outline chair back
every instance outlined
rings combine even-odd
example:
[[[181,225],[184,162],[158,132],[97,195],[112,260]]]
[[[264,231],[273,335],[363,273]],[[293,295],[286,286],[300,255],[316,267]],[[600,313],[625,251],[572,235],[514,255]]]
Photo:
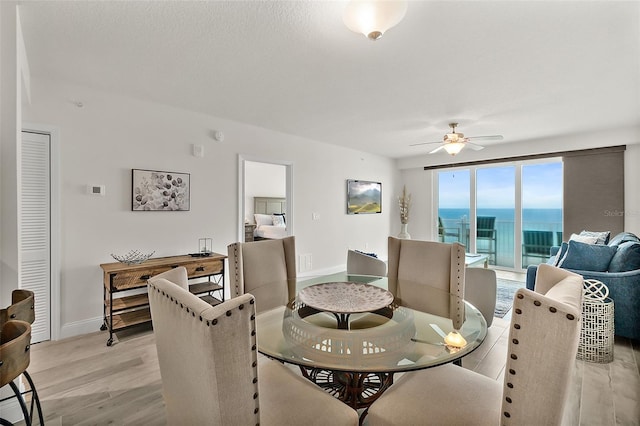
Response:
[[[0,329],[8,320],[17,320],[24,321],[32,325],[35,320],[34,297],[34,292],[29,290],[21,289],[12,290],[12,304],[5,309],[0,310]]]
[[[492,325],[496,306],[497,284],[496,272],[494,270],[482,268],[467,268],[465,272],[465,294],[464,298],[473,305],[480,310],[486,322],[488,327]]]
[[[183,266],[179,266],[154,276],[149,279],[148,282],[152,283],[160,279],[165,279],[173,283],[178,285],[187,291],[189,287],[189,282],[187,269]]]
[[[348,250],[347,261],[347,274],[353,274],[377,276],[381,277],[386,276],[387,271],[387,267],[385,262],[375,257],[353,250]]]
[[[231,298],[247,293],[253,294],[255,298],[258,312],[266,311],[275,307],[285,305],[296,296],[296,289],[295,236],[291,236],[282,239],[266,240],[244,243],[237,242],[228,246],[228,256],[230,268]]]
[[[0,388],[14,380],[24,372],[29,365],[30,359],[31,325],[27,322],[19,320],[9,320],[4,325],[0,331]]]
[[[477,238],[488,238],[493,239],[495,235],[494,231],[495,227],[495,217],[481,216],[476,217],[477,234]]]
[[[554,238],[553,231],[527,230],[523,230],[523,254],[526,255],[532,254],[545,256],[549,256],[550,249],[553,245],[553,240]]]
[[[149,283],[149,300],[162,382],[168,424],[233,424],[254,425],[260,422],[258,391],[257,353],[256,346],[254,297],[248,294],[229,300],[213,307],[174,283],[161,278]]]
[[[454,328],[459,328],[464,320],[464,308],[463,299],[465,291],[465,255],[464,246],[458,243],[444,243],[438,242],[400,239],[393,237],[388,237],[388,288],[400,304],[419,311],[435,313],[451,318],[454,323]],[[447,292],[454,296],[442,301],[437,301],[425,296],[424,291],[425,286],[443,290],[443,295]]]
[[[543,294],[525,289],[518,289],[515,295],[509,337],[508,353],[504,379],[501,424],[534,424],[560,425],[563,417],[563,412],[573,373],[579,340],[582,293],[582,276],[567,271],[563,274],[558,274],[557,268],[544,264],[539,266],[538,273],[549,287]]]

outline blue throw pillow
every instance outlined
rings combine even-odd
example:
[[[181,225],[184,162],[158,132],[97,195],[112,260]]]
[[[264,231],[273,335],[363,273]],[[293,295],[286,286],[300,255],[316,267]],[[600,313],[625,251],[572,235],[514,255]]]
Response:
[[[630,242],[625,242],[619,245],[618,248],[609,265],[608,272],[625,272],[640,269],[640,242],[628,241]]]
[[[621,232],[609,240],[608,245],[611,246],[617,246],[625,242],[631,241],[634,242],[640,242],[640,240],[637,236],[632,233],[628,232]]]
[[[554,261],[552,264],[554,266],[558,266],[562,263],[563,258],[566,254],[568,247],[568,243],[566,242],[562,242],[560,247],[557,253],[556,254]]]
[[[616,252],[616,247],[611,247],[606,245],[596,244],[587,244],[576,241],[569,240],[566,254],[558,266],[567,269],[602,272],[607,271],[612,258]]]

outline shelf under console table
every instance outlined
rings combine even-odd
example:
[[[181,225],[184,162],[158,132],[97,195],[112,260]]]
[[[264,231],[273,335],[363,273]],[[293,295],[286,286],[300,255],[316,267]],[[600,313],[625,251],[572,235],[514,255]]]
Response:
[[[171,269],[181,266],[186,268],[189,280],[195,281],[189,283],[189,291],[213,306],[224,301],[224,286],[225,260],[227,256],[213,252],[210,256],[202,257],[193,257],[189,255],[174,256],[150,259],[140,264],[129,265],[119,262],[100,264],[103,271],[103,294],[104,320],[100,329],[109,331],[107,346],[113,345],[113,332],[132,326],[150,322],[151,318],[147,292],[147,280],[151,277]],[[122,292],[135,293],[122,296]]]

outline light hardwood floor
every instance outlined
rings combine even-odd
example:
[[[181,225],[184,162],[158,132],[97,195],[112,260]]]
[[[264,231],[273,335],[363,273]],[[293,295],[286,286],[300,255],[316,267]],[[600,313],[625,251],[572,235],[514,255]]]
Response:
[[[59,341],[34,344],[32,348],[30,371],[41,398],[47,425],[162,425],[166,423],[161,391],[161,384],[153,333],[149,328],[137,328],[120,334],[112,347],[106,347],[107,332],[98,332]],[[614,352],[615,360],[608,364],[598,364],[576,361],[576,374],[565,424],[574,425],[640,425],[640,343],[617,338]],[[483,345],[463,360],[463,366],[495,379],[502,380],[506,356],[509,318],[496,318]]]

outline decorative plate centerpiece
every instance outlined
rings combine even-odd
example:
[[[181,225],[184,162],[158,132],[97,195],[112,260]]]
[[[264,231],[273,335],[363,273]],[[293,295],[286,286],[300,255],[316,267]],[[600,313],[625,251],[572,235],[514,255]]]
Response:
[[[129,265],[139,264],[149,259],[155,252],[148,253],[144,254],[137,250],[132,250],[127,253],[123,255],[119,255],[111,254],[114,259],[122,263]]]
[[[390,305],[393,301],[393,295],[388,291],[382,288],[368,284],[352,282],[331,282],[314,285],[304,288],[299,292],[298,297],[299,301],[313,308],[323,311],[337,313],[359,313],[376,311]]]

